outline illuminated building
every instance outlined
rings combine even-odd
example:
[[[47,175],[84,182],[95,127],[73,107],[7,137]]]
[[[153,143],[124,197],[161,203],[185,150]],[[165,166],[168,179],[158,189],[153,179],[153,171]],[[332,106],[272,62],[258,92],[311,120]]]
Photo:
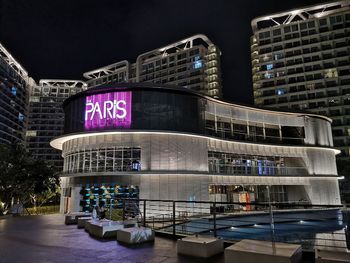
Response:
[[[61,178],[63,193],[61,200],[61,212],[91,210],[96,203],[95,195],[99,195],[108,204],[119,197],[128,197],[158,200],[235,201],[268,201],[267,188],[272,201],[281,202],[295,202],[302,201],[314,204],[340,204],[335,155],[340,152],[332,147],[331,119],[313,114],[306,114],[266,110],[233,104],[212,98],[184,88],[142,83],[110,84],[90,89],[72,96],[64,102],[65,126],[64,135],[51,141],[51,146],[62,151],[64,166]]]
[[[30,153],[35,157],[40,159],[49,161],[59,169],[62,169],[63,165],[63,160],[60,152],[52,148],[49,143],[52,139],[63,134],[64,120],[64,116],[62,108],[63,101],[70,96],[82,91],[86,89],[86,85],[83,81],[72,80],[43,79],[39,81],[39,85],[33,85],[29,99],[29,104],[28,125],[26,135],[26,146]]]
[[[10,144],[15,143],[24,143],[25,139],[25,133],[27,117],[27,104],[30,87],[34,82],[28,75],[27,71],[21,66],[5,48],[4,46],[0,44],[0,143]]]
[[[174,85],[187,88],[215,98],[222,98],[222,89],[220,59],[221,52],[218,47],[211,42],[205,35],[198,34],[174,43],[156,49],[142,54],[138,56],[135,63],[130,63],[126,60],[115,63],[84,73],[89,88],[108,83],[119,82],[151,82],[158,85],[165,84]]]
[[[336,1],[259,17],[252,20],[253,35],[251,39],[251,50],[254,99],[255,105],[285,109],[300,110],[328,116],[333,120],[332,129],[335,146],[342,151],[340,156],[349,156],[350,135],[350,52],[349,48],[350,26],[350,1]]]

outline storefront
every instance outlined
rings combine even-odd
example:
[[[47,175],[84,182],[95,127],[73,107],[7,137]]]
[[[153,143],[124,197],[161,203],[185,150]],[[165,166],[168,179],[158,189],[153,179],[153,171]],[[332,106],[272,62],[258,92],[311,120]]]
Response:
[[[115,84],[93,88],[75,95],[66,100],[64,104],[65,120],[65,134],[51,142],[52,147],[62,150],[64,160],[64,167],[61,178],[63,192],[61,206],[61,212],[89,210],[99,200],[109,203],[117,202],[118,196],[159,200],[174,200],[223,201],[266,201],[266,185],[271,191],[271,199],[277,202],[305,201],[316,204],[340,204],[335,156],[339,152],[332,148],[331,122],[329,118],[316,115],[265,110],[228,103],[207,97],[184,88],[172,87],[161,87],[150,84]]]

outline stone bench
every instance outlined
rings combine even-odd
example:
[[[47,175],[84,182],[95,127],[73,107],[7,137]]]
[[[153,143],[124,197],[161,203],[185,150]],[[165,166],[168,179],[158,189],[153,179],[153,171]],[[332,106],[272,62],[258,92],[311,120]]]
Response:
[[[92,217],[90,216],[86,216],[88,217],[79,217],[77,220],[77,228],[85,228],[85,225],[87,221],[92,220]]]
[[[124,224],[121,222],[116,222],[108,220],[88,220],[90,221],[86,221],[86,228],[85,228],[89,233],[92,236],[99,238],[115,238],[117,234],[117,231],[124,228]]]
[[[233,262],[236,263],[266,262],[273,263],[294,263],[301,262],[302,254],[302,250],[300,245],[281,243],[275,242],[275,254],[272,244],[272,242],[268,241],[246,240],[242,240],[225,249],[225,263]]]
[[[213,237],[198,236],[198,237],[194,236],[190,236],[178,240],[177,243],[177,253],[180,254],[197,257],[206,258],[210,257],[223,252],[224,250],[224,241]]]
[[[85,231],[89,233],[90,231],[90,229],[91,225],[99,221],[98,219],[93,219],[92,217],[92,219],[85,221],[85,227],[84,225]]]
[[[120,242],[127,244],[137,244],[141,243],[154,241],[155,234],[153,230],[149,228],[141,227],[130,227],[132,228],[127,228],[121,229],[117,231],[117,241]]]
[[[69,213],[65,215],[65,224],[68,225],[73,224],[77,224],[77,220],[80,216],[81,217],[91,216],[91,213],[79,212],[75,212],[73,213]]]
[[[346,262],[350,262],[350,253],[346,252],[334,251],[330,251],[316,250],[315,253],[315,262],[318,263],[333,263]]]

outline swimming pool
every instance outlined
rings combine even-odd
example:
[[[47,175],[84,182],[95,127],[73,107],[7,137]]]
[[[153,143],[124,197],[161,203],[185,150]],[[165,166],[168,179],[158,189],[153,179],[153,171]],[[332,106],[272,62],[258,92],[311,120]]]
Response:
[[[274,212],[273,216],[274,222],[274,228],[272,232],[269,213],[263,213],[247,215],[240,215],[221,217],[216,219],[216,235],[228,241],[236,241],[244,239],[266,240],[270,241],[274,239],[275,241],[302,244],[304,248],[311,248],[315,246],[325,245],[343,248],[350,248],[348,240],[347,226],[350,222],[350,212],[343,212],[338,209],[329,210],[303,211]],[[185,223],[176,225],[176,234],[191,234],[214,235],[214,222],[213,218],[202,218],[198,219],[192,219]],[[171,232],[173,227],[168,227],[162,230]]]

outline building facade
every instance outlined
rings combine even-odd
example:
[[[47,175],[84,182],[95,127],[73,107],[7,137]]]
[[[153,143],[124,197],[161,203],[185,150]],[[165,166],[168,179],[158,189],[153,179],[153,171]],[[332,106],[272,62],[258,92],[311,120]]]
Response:
[[[252,22],[253,35],[251,39],[251,47],[252,69],[255,105],[285,109],[300,110],[328,116],[333,120],[332,126],[334,145],[341,150],[341,156],[349,156],[350,152],[350,45],[350,1],[337,1],[288,11],[256,18]]]
[[[201,93],[211,97],[218,98],[222,98],[222,88],[220,60],[221,53],[218,47],[211,42],[205,35],[198,34],[174,43],[156,49],[142,54],[138,56],[135,63],[131,63],[125,60],[84,73],[84,76],[89,87],[93,87],[108,83],[119,82],[151,82],[157,84],[169,84],[184,87]]]
[[[4,144],[20,143],[24,144],[25,140],[25,133],[27,117],[27,106],[30,87],[34,82],[28,75],[27,71],[21,66],[5,48],[1,43],[0,45],[0,144],[6,143]]]
[[[121,197],[127,197],[157,200],[166,200],[227,201],[238,202],[242,200],[264,202],[270,200],[280,202],[303,201],[314,204],[340,204],[335,156],[340,151],[332,148],[331,119],[319,115],[281,112],[254,108],[227,103],[183,88],[146,84],[133,83],[129,84],[112,84],[90,89],[70,97],[64,102],[65,124],[64,135],[51,141],[51,146],[62,151],[64,166],[61,178],[63,193],[61,199],[61,212],[74,211],[89,211],[97,203],[96,196],[101,196],[107,205]],[[270,190],[269,197],[267,191],[267,185]]]
[[[63,134],[64,122],[64,115],[62,107],[62,102],[70,96],[85,90],[87,85],[84,82],[76,80],[66,80],[44,79],[39,81],[39,85],[33,85],[29,99],[29,104],[28,125],[26,133],[26,146],[29,151],[34,157],[51,162],[57,169],[62,169],[63,165],[63,160],[60,151],[52,148],[49,143],[54,138]]]

